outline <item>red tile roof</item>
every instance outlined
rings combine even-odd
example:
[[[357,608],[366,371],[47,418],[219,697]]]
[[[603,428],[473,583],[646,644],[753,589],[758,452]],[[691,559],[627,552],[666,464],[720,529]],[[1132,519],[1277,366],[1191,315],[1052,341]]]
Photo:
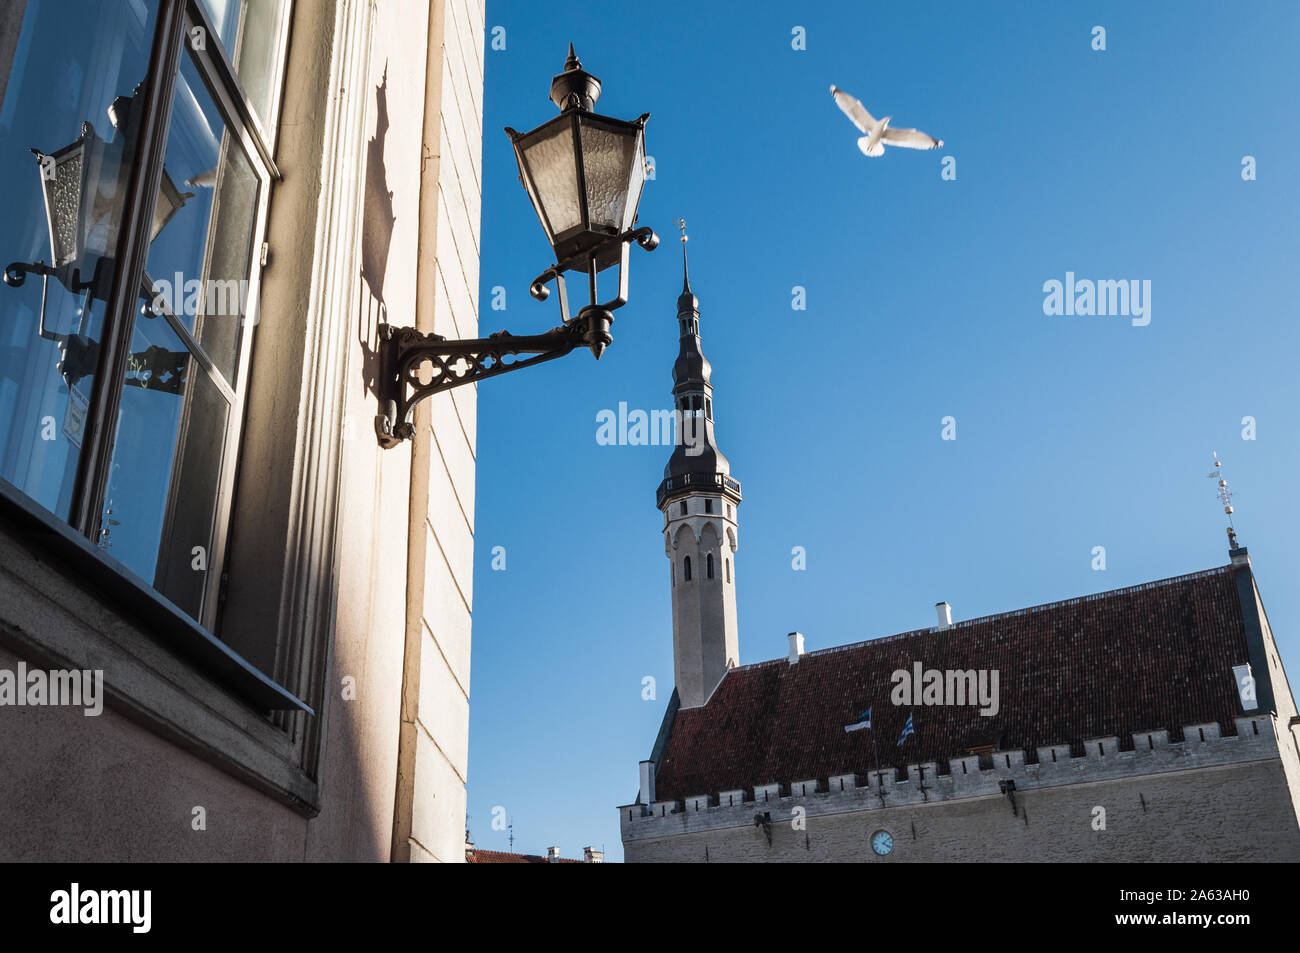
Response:
[[[466,852],[466,862],[479,864],[486,863],[504,863],[545,864],[550,863],[545,856],[492,851],[479,849]],[[584,861],[572,859],[560,858],[558,862],[562,864],[580,864]]]
[[[873,769],[872,733],[882,767],[895,766],[905,778],[906,764],[937,760],[941,774],[948,771],[948,760],[981,745],[1025,750],[1028,763],[1036,760],[1035,746],[1070,743],[1073,756],[1083,756],[1083,739],[1118,736],[1121,749],[1132,748],[1131,732],[1167,728],[1176,743],[1185,724],[1216,722],[1234,734],[1233,719],[1241,713],[1231,666],[1248,662],[1248,648],[1232,566],[960,623],[945,631],[921,630],[806,654],[793,666],[785,658],[731,669],[705,706],[677,712],[657,773],[656,799],[670,800],[779,782],[785,794],[791,782],[816,779],[853,772],[865,777]],[[1000,710],[993,717],[980,716],[978,706],[893,706],[891,672],[911,669],[915,660],[928,669],[998,669]],[[846,734],[844,727],[871,707],[874,728]],[[916,734],[897,746],[910,710]]]

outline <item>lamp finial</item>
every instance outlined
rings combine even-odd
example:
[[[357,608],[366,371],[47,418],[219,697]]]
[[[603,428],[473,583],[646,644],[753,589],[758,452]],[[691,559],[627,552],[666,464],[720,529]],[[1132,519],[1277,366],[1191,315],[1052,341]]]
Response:
[[[592,111],[601,93],[601,83],[599,79],[583,69],[574,49],[571,41],[562,72],[553,77],[550,95],[551,100],[563,113],[578,108]]]

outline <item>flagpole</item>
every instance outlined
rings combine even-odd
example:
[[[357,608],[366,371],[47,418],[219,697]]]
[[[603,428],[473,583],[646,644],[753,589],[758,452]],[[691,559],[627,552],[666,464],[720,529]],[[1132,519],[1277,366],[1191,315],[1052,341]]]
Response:
[[[919,787],[922,793],[924,799],[928,801],[928,796],[925,795],[924,774],[924,769],[920,751],[919,740],[919,736],[916,731],[914,719],[912,722],[912,735],[915,740],[914,746],[917,751],[919,783]]]
[[[878,754],[875,735],[874,720],[873,721],[870,730],[872,731],[873,751],[873,765],[874,765],[877,777],[877,782],[879,785],[880,779]]]

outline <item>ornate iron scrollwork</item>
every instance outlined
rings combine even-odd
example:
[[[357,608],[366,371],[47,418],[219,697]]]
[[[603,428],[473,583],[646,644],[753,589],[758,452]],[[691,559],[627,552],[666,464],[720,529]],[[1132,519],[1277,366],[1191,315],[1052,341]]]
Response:
[[[542,334],[517,336],[502,330],[485,338],[454,340],[408,327],[379,326],[379,376],[377,387],[381,410],[375,422],[379,444],[387,450],[414,436],[413,409],[418,402],[439,392],[559,358],[582,346],[589,348],[597,359],[612,340],[613,311],[627,303],[629,247],[632,242],[649,251],[657,247],[659,239],[649,227],[640,227],[611,238],[610,243],[592,251],[589,258],[591,302],[570,319],[563,265],[552,266],[530,284],[530,295],[542,302],[549,297],[548,281],[556,281],[562,324]],[[621,246],[619,262],[619,292],[612,300],[595,303],[595,265],[598,255],[614,242]],[[427,364],[431,368],[428,374],[421,373]]]

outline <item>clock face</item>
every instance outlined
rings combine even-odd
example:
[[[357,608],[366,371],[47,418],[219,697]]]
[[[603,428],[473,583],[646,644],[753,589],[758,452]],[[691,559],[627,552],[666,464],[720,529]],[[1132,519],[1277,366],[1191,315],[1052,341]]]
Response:
[[[874,833],[871,838],[871,846],[874,852],[882,857],[892,852],[894,842],[892,836],[883,829]]]

